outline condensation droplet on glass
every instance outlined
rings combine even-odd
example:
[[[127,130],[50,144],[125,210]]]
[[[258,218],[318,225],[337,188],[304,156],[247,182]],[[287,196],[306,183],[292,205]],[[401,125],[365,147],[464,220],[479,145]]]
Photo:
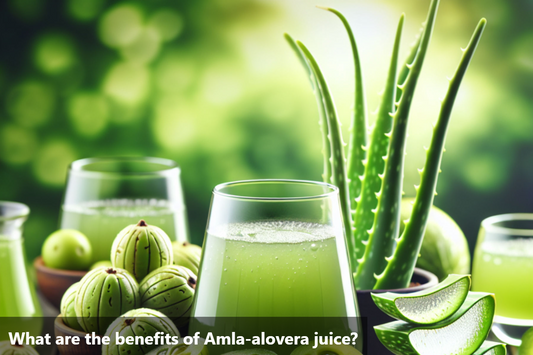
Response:
[[[313,243],[310,248],[312,251],[316,251],[318,249],[317,245]]]

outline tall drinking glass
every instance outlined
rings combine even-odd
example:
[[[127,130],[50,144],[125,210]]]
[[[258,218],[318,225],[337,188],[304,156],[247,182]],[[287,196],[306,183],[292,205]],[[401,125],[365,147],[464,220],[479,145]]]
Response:
[[[358,313],[345,241],[338,189],[330,184],[307,181],[275,180],[258,180],[227,183],[215,187],[211,204],[193,313],[193,317],[357,317]]]
[[[492,330],[497,337],[508,344],[518,346],[523,332],[533,325],[533,214],[506,214],[490,217],[482,221],[475,251],[472,278],[473,283],[472,290],[495,293],[496,298],[496,308],[495,323]]]
[[[160,158],[138,157],[112,157],[110,158],[91,158],[75,161],[70,165],[60,221],[61,228],[79,230],[87,236],[93,247],[93,261],[109,260],[112,243],[118,232],[128,225],[136,223],[141,219],[163,229],[172,240],[188,241],[188,230],[182,189],[180,181],[180,169],[174,161]]]

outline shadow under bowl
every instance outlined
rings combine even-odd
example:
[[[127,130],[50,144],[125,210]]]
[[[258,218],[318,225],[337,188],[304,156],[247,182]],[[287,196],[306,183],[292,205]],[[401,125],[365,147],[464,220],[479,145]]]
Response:
[[[68,336],[72,337],[77,336],[80,340],[79,345],[74,345],[70,343],[70,341],[68,345],[57,345],[59,351],[61,355],[102,355],[102,349],[101,345],[87,345],[85,339],[86,333],[82,331],[76,330],[69,327],[64,323],[61,314],[55,319],[54,326],[55,334],[56,338],[59,336],[64,337],[64,338]]]
[[[45,266],[41,256],[39,256],[34,261],[34,266],[36,270],[37,282],[40,290],[42,294],[52,305],[58,309],[60,308],[61,299],[65,291],[73,284],[81,280],[81,279],[88,271],[79,271],[69,270],[53,269]]]

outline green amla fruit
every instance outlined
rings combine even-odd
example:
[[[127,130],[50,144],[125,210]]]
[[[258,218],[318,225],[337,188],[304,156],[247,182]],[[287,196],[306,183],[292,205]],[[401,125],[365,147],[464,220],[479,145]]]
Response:
[[[91,270],[102,267],[113,267],[113,263],[112,265],[111,261],[106,260],[103,260],[101,261],[95,262],[94,265],[93,263],[89,269],[90,270]]]
[[[102,335],[115,318],[128,311],[139,307],[140,301],[138,284],[131,274],[125,270],[117,268],[108,268],[102,267],[88,272],[82,279],[75,300],[75,311],[79,323],[83,330],[89,333],[92,332]]]
[[[39,354],[36,350],[29,346],[25,345],[11,345],[10,341],[4,341],[0,342],[0,355],[39,355]]]
[[[69,327],[76,330],[83,330],[78,321],[75,310],[75,299],[81,282],[76,282],[69,287],[65,292],[61,300],[60,306],[60,310],[62,317],[63,322]]]
[[[185,345],[181,339],[178,345],[165,345],[157,348],[149,352],[148,355],[205,355],[209,355],[208,347],[204,345],[204,340],[200,339],[197,345],[192,344],[192,345]]]
[[[140,284],[141,307],[157,310],[169,317],[178,327],[184,326],[188,323],[193,301],[197,280],[196,275],[190,270],[184,267],[175,265],[169,265],[158,269],[149,274]]]
[[[198,275],[198,271],[201,258],[202,250],[200,246],[195,245],[188,242],[184,242],[174,241],[173,243],[172,241],[173,259],[174,259],[173,264],[176,265],[183,266],[189,269],[196,275]]]
[[[110,325],[105,334],[110,338],[109,345],[103,345],[102,350],[102,355],[128,355],[145,354],[158,347],[166,339],[158,337],[167,335],[180,337],[180,334],[173,322],[160,312],[154,310],[143,308],[139,308],[128,312],[119,317]],[[129,344],[124,341],[122,345],[117,340],[117,335],[124,338],[131,337],[135,337],[136,344]],[[148,337],[155,341],[148,342],[143,340]]]
[[[111,252],[111,260],[114,267],[123,268],[132,274],[139,282],[152,271],[162,266],[171,265],[173,261],[172,246],[170,239],[164,231],[157,227],[147,225],[143,219],[136,225],[131,225],[123,229],[114,240]]]

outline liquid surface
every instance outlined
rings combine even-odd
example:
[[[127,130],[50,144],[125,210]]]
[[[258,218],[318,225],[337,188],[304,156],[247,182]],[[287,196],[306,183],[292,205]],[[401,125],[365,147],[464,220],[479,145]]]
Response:
[[[87,236],[93,247],[93,262],[101,260],[109,260],[113,241],[117,234],[128,225],[135,224],[142,218],[149,224],[157,226],[165,231],[171,240],[187,240],[186,224],[184,211],[173,208],[168,201],[151,199],[112,199],[110,200],[93,201],[75,205],[64,205],[61,220],[61,228],[79,230]]]
[[[519,239],[509,240],[484,241],[476,252],[473,269],[472,290],[494,293],[496,297],[496,315],[508,318],[533,320],[533,304],[532,300],[533,290],[533,238],[523,238]]]
[[[193,312],[194,317],[233,317],[237,316],[258,317],[326,316],[331,317],[356,316],[355,301],[343,233],[324,225],[285,221],[269,221],[252,223],[224,225],[214,230],[208,230],[200,272],[195,305]]]

